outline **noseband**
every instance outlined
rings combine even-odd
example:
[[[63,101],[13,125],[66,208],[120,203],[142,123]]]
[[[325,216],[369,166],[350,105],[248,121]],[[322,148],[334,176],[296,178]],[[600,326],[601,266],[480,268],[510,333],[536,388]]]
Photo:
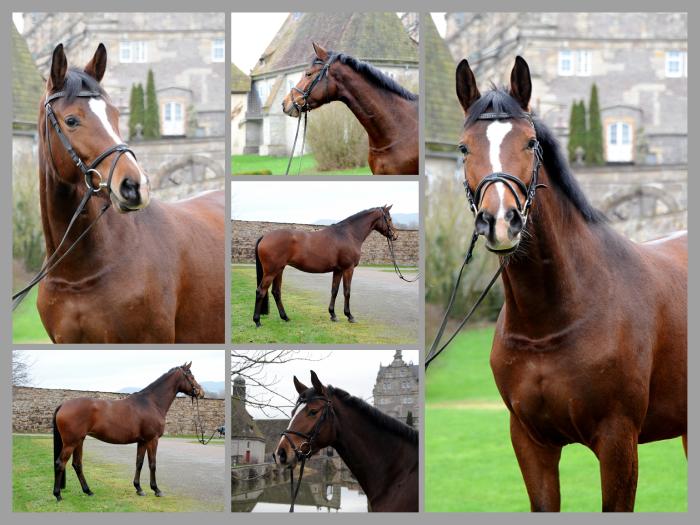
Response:
[[[537,139],[532,149],[534,155],[530,182],[528,186],[518,178],[505,172],[495,172],[488,175],[481,180],[473,193],[466,178],[463,183],[469,207],[475,217],[478,213],[485,191],[496,182],[501,182],[512,194],[523,219],[523,229],[526,224],[529,212],[535,197],[536,189],[547,186],[538,183],[538,176],[542,161],[542,149]],[[439,329],[425,360],[425,369],[448,346],[465,325],[482,302],[502,272],[509,259],[508,255],[503,256],[498,269],[475,303],[453,333],[443,345],[438,348],[448,320],[464,270],[472,259],[475,246],[479,236],[475,228],[473,232],[470,244],[456,280]],[[501,120],[519,118],[504,112],[488,112],[480,115],[476,120]],[[530,113],[526,113],[522,118],[527,119],[534,129],[534,122]],[[516,186],[525,197],[525,201],[521,202],[521,197],[516,190]]]
[[[302,403],[309,403],[317,400],[321,400],[325,402],[322,413],[314,425],[310,433],[305,433],[288,429],[283,431],[280,435],[288,442],[297,459],[300,463],[300,471],[296,489],[294,487],[293,469],[290,472],[290,480],[291,502],[289,512],[294,512],[294,506],[302,481],[305,463],[313,455],[313,450],[314,442],[320,433],[321,427],[325,420],[334,415],[331,401],[328,397],[319,395],[307,400],[298,400],[292,413],[294,414]],[[294,435],[300,437],[305,440],[297,448],[289,435]]]

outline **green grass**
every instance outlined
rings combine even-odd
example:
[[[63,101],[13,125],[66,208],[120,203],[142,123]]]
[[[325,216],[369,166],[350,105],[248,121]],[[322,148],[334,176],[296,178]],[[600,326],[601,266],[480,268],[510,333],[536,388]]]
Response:
[[[52,343],[42,324],[36,305],[38,290],[36,286],[28,295],[13,314],[12,317],[13,342],[22,344],[25,343]]]
[[[233,265],[231,290],[232,302],[232,342],[237,343],[294,343],[347,344],[357,343],[376,344],[395,344],[410,343],[412,338],[403,336],[402,332],[380,323],[374,322],[369,319],[360,319],[358,323],[348,323],[342,313],[342,294],[339,299],[341,307],[337,310],[339,322],[331,322],[327,310],[327,302],[329,298],[321,298],[316,294],[295,289],[283,288],[283,302],[291,322],[285,322],[279,318],[274,300],[270,296],[270,314],[261,318],[262,327],[256,328],[252,320],[256,285],[255,269],[254,265]]]
[[[231,157],[232,174],[237,175],[253,175],[257,174],[266,175],[283,175],[286,170],[288,162],[288,157],[264,156],[252,154],[245,155],[235,155]],[[300,173],[305,175],[314,174],[326,175],[341,174],[372,175],[370,168],[366,166],[329,172],[318,171],[315,159],[312,154],[307,154],[302,157]],[[290,169],[290,174],[296,174],[299,170],[299,158],[295,156]]]
[[[67,488],[62,490],[63,500],[58,504],[53,495],[53,459],[52,436],[33,436],[13,435],[13,512],[185,512],[199,510],[208,510],[199,502],[182,496],[157,498],[149,491],[145,497],[137,497],[131,481],[134,472],[121,466],[101,462],[90,456],[89,449],[84,452],[83,466],[88,483],[94,494],[91,498],[82,493],[73,469],[69,466],[67,470]],[[148,475],[146,468],[146,480]]]
[[[426,510],[434,512],[529,512],[529,501],[510,440],[508,414],[497,390],[489,364],[489,357],[493,333],[492,326],[463,332],[446,351],[431,364],[426,380],[426,445],[425,486]],[[683,512],[687,510],[687,464],[680,439],[644,444],[639,447],[639,481],[635,509],[639,512]],[[561,478],[562,511],[599,512],[601,505],[599,465],[593,453],[581,444],[564,447],[560,466]]]

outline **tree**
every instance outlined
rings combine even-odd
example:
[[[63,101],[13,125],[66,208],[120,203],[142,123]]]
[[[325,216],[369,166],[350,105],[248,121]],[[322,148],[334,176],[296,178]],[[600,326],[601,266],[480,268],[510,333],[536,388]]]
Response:
[[[131,89],[130,100],[129,131],[129,137],[131,141],[138,135],[137,130],[139,124],[143,132],[145,107],[144,102],[144,93],[142,84],[133,84]]]
[[[573,163],[576,159],[576,151],[580,146],[586,151],[586,113],[584,101],[574,101],[571,107],[569,126],[569,137],[567,149],[568,153],[569,161]]]
[[[145,100],[145,112],[143,126],[144,124],[143,134],[145,139],[155,139],[160,138],[160,125],[159,110],[157,98],[153,71],[149,69],[148,73]]]
[[[605,163],[603,146],[603,134],[598,95],[597,85],[594,83],[591,88],[588,117],[588,124],[586,154],[586,162],[591,165],[602,165]]]
[[[13,351],[12,368],[12,382],[13,386],[28,386],[32,384],[31,368],[35,364],[28,356],[27,352],[17,351]]]

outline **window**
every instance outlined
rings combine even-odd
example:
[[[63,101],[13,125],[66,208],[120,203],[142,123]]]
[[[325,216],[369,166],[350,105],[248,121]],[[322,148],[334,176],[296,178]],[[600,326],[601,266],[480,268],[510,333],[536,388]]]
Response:
[[[558,74],[561,76],[591,76],[591,51],[587,50],[567,50],[569,49],[559,51],[558,60]]]
[[[687,77],[687,52],[677,51],[667,51],[665,55],[665,73],[667,78],[676,78]]]
[[[212,40],[212,62],[224,62],[225,58],[225,40],[222,38]]]
[[[178,102],[170,101],[164,103],[163,108],[162,134],[168,136],[181,136],[185,134],[184,108],[182,103]]]
[[[142,41],[121,41],[119,51],[119,59],[121,63],[146,63],[146,42]]]

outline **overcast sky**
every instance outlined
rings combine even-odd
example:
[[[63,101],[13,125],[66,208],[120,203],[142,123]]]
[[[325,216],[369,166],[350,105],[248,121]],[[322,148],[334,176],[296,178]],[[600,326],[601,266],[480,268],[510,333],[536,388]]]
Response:
[[[308,223],[321,219],[341,220],[362,210],[387,204],[394,204],[390,213],[418,213],[418,182],[408,181],[299,181],[275,180],[273,181],[237,181],[231,186],[232,194],[231,215],[233,219],[246,220],[263,220],[275,222],[295,222]]]
[[[231,61],[245,73],[249,74],[264,51],[282,25],[289,13],[231,13]]]
[[[46,350],[37,351],[17,351],[30,356],[32,381],[31,386],[45,388],[59,388],[101,391],[116,391],[128,387],[143,388],[173,367],[192,361],[191,371],[198,382],[225,380],[225,351],[183,350]]]
[[[275,389],[289,399],[295,400],[298,396],[293,384],[294,375],[307,386],[311,386],[310,370],[314,370],[323,384],[331,384],[367,401],[372,403],[372,392],[377,376],[380,364],[385,366],[393,362],[394,350],[337,350],[325,351],[321,350],[303,351],[299,355],[316,359],[325,358],[319,361],[294,361],[285,364],[267,365],[267,379],[272,380],[280,380]],[[418,351],[412,350],[403,350],[403,361],[418,364]],[[263,418],[267,417],[258,409],[248,407],[249,413],[255,418]],[[285,405],[285,401],[280,398],[275,398],[274,404]],[[283,417],[277,414],[272,414],[273,418]],[[232,361],[232,368],[236,368]]]
[[[446,27],[445,12],[433,12],[431,14],[432,18],[441,37],[445,38]]]

